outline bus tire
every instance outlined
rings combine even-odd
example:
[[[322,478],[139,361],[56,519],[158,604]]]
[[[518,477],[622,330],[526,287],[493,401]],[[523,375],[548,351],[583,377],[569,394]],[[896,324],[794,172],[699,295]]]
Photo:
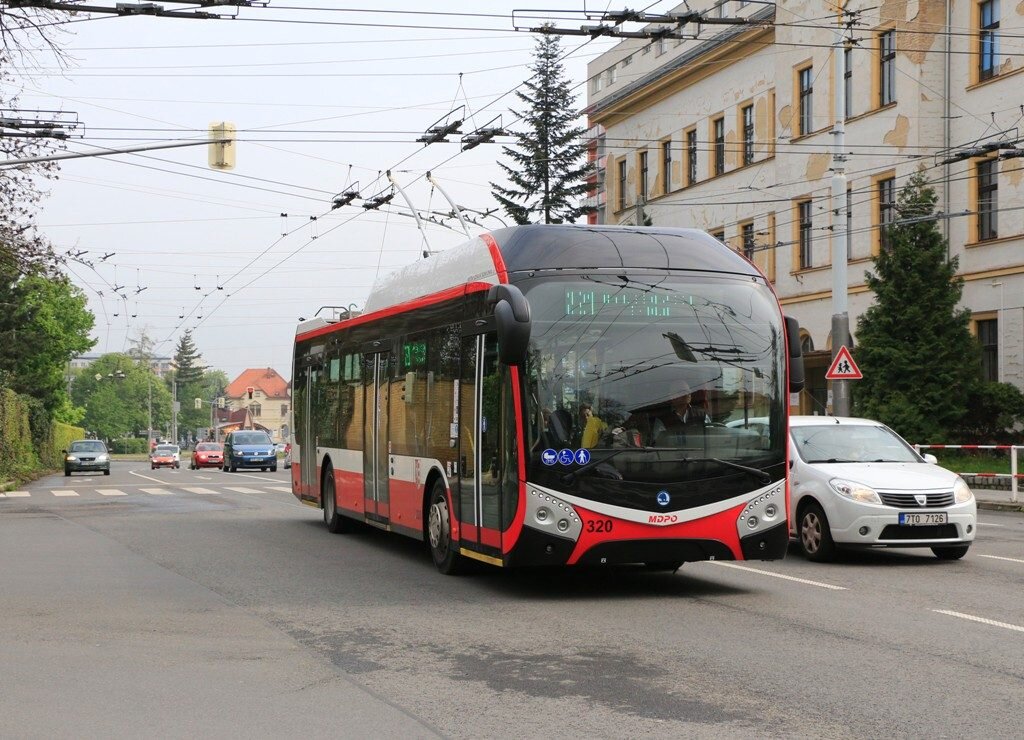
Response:
[[[458,553],[451,535],[451,512],[449,508],[446,488],[442,479],[438,478],[435,482],[431,491],[427,525],[427,539],[434,564],[441,573],[447,575],[457,575],[465,570],[465,558]]]
[[[354,527],[354,521],[340,514],[337,509],[334,477],[332,467],[328,466],[324,472],[321,491],[324,521],[329,532],[336,534],[343,533],[350,533]]]

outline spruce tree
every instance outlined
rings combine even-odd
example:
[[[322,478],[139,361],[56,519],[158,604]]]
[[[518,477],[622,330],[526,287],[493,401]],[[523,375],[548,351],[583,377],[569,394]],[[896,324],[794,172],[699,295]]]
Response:
[[[176,369],[172,376],[172,382],[177,381],[177,397],[181,404],[178,422],[179,434],[186,437],[194,434],[196,429],[210,427],[210,398],[205,396],[206,390],[202,381],[206,367],[201,364],[201,356],[191,336],[191,330],[186,330],[180,338],[174,356]],[[194,403],[195,398],[201,398],[201,407],[196,409]]]
[[[865,273],[867,285],[875,293],[875,303],[858,318],[855,355],[865,378],[854,383],[854,413],[886,423],[914,444],[944,442],[967,413],[967,399],[980,383],[980,348],[969,331],[970,310],[958,307],[963,288],[963,279],[957,276],[958,259],[948,259],[947,244],[934,218],[936,195],[921,173],[913,175],[898,196],[895,225],[888,227],[886,244],[874,261],[875,273]]]
[[[523,120],[523,130],[515,134],[516,145],[502,147],[503,154],[511,159],[511,166],[498,162],[510,181],[508,188],[491,182],[493,195],[505,211],[517,224],[574,222],[578,217],[592,211],[589,207],[579,205],[579,200],[590,188],[586,181],[590,168],[585,159],[586,146],[582,139],[585,129],[577,124],[580,116],[560,59],[561,52],[559,36],[544,33],[538,40],[534,52],[534,61],[530,68],[533,74],[515,94],[526,107],[524,111],[515,113]]]

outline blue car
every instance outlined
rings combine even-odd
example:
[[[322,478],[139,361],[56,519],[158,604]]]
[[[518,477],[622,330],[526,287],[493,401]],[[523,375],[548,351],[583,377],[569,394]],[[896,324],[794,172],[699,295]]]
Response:
[[[266,432],[251,430],[238,430],[228,434],[224,442],[223,457],[223,472],[234,472],[241,468],[258,468],[264,471],[277,472],[277,457],[272,440]]]

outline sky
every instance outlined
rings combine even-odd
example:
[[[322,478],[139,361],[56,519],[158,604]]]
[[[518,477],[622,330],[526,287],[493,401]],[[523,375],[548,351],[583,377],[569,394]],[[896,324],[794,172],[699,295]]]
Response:
[[[80,122],[80,137],[68,140],[67,151],[84,152],[205,139],[210,123],[229,120],[239,131],[236,168],[226,173],[208,168],[206,145],[64,161],[38,217],[42,232],[60,252],[75,256],[67,265],[69,276],[85,291],[96,320],[94,353],[121,352],[143,333],[156,342],[155,354],[171,356],[182,333],[189,328],[205,363],[234,377],[247,367],[272,367],[290,379],[292,342],[299,317],[311,318],[322,305],[361,307],[376,279],[421,257],[425,245],[437,252],[467,240],[454,219],[446,227],[428,223],[423,237],[398,193],[388,208],[369,212],[357,204],[331,210],[334,195],[355,187],[365,198],[390,191],[385,175],[389,169],[420,212],[450,210],[445,198],[424,180],[427,170],[459,205],[480,211],[496,207],[488,182],[500,180],[500,145],[488,144],[463,153],[458,142],[425,146],[415,140],[447,115],[465,119],[463,133],[483,126],[514,125],[513,109],[523,108],[512,92],[526,77],[537,35],[515,31],[550,20],[566,28],[585,24],[578,11],[595,10],[595,2],[532,0],[528,18],[516,3],[443,0],[427,13],[409,13],[426,6],[409,1],[362,4],[382,12],[348,11],[331,2],[312,1],[238,9],[234,21],[153,17],[84,16],[57,38],[70,57],[64,69],[43,53],[35,66],[16,69],[22,109],[58,110]],[[612,40],[562,37],[566,73],[584,107],[586,62],[612,45]],[[473,234],[502,226],[501,212],[470,225]],[[654,3],[650,9],[666,11],[675,3]]]

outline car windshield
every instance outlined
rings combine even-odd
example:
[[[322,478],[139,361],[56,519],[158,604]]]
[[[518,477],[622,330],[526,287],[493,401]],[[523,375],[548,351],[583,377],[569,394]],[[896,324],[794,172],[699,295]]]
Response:
[[[161,455],[171,455],[175,454],[179,452],[179,448],[175,445],[159,445],[156,449],[156,454]]]
[[[844,424],[832,422],[827,424],[791,427],[791,434],[800,457],[808,463],[825,463],[848,462],[858,463],[879,462],[909,462],[918,463],[923,462],[910,445],[885,426]]]
[[[222,447],[219,443],[201,443],[196,446],[196,451],[221,451]]]
[[[232,444],[237,445],[272,445],[271,441],[268,435],[264,433],[254,432],[248,433],[238,433],[233,435],[232,440]]]
[[[86,441],[77,441],[72,443],[69,449],[69,452],[87,452],[102,453],[106,452],[106,448],[103,442],[98,440],[88,440]]]
[[[533,466],[540,476],[568,472],[560,458],[552,459],[552,451],[575,450],[577,463],[590,457],[579,449],[594,450],[593,459],[605,461],[583,473],[632,481],[681,481],[722,474],[722,459],[762,468],[780,461],[785,442],[784,343],[779,331],[778,305],[770,291],[758,281],[714,277],[686,280],[678,277],[592,275],[569,279],[527,281],[526,285],[532,318],[531,348],[527,365],[527,425]],[[705,465],[687,464],[699,458]],[[619,450],[613,457],[602,451]]]

